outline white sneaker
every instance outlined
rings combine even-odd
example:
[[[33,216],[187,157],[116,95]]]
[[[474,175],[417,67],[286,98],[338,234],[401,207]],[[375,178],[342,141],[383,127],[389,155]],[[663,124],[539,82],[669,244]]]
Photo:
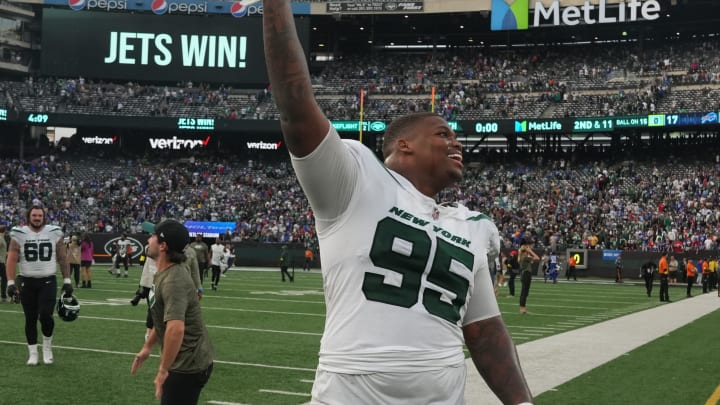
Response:
[[[47,337],[43,336],[43,363],[46,364],[53,364],[54,358],[53,359],[52,344],[52,337]]]
[[[38,355],[37,344],[33,345],[28,345],[29,357],[26,364],[29,366],[34,366],[38,364]]]

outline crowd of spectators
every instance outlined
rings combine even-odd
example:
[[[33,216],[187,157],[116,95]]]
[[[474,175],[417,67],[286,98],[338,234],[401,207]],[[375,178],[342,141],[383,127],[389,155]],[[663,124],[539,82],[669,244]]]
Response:
[[[307,202],[286,162],[270,165],[250,160],[242,163],[217,158],[203,159],[190,157],[183,159],[162,158],[154,154],[151,160],[147,158],[119,159],[78,157],[61,160],[52,155],[28,161],[0,160],[0,223],[17,224],[24,222],[25,209],[29,204],[40,203],[47,207],[49,220],[63,227],[66,232],[117,232],[140,233],[143,221],[158,222],[166,218],[188,220],[236,222],[233,240],[275,243],[301,243],[312,242],[314,231],[312,216]]]
[[[321,106],[331,119],[356,120],[360,113],[360,90],[365,91],[363,114],[369,120],[389,120],[404,113],[434,109],[448,119],[511,118],[617,115],[718,109],[720,101],[710,93],[720,88],[720,38],[705,38],[685,41],[663,41],[661,45],[646,44],[644,50],[634,43],[598,44],[591,46],[548,46],[507,50],[485,49],[456,49],[413,54],[383,53],[341,56],[314,71],[313,86]],[[2,81],[0,87],[5,96],[0,98],[0,107],[12,107],[23,111],[142,116],[188,116],[233,119],[278,119],[270,89],[238,89],[231,86],[189,82],[158,86],[138,83],[111,83],[81,78],[29,78],[22,82]],[[436,99],[429,98],[434,87]]]
[[[331,119],[358,119],[360,90],[365,91],[365,119],[391,119],[396,115],[430,109],[430,89],[436,88],[435,110],[450,120],[491,117],[589,116],[720,110],[720,39],[704,39],[679,43],[670,41],[641,52],[625,43],[584,47],[548,47],[507,51],[484,50],[436,52],[432,54],[345,56],[327,64],[313,76],[313,85],[320,105]],[[152,156],[90,156],[68,150],[29,160],[0,159],[0,222],[12,225],[24,222],[25,208],[35,201],[48,207],[48,218],[68,232],[140,232],[144,221],[156,222],[169,217],[190,220],[235,222],[234,241],[316,244],[313,214],[287,162],[197,152],[180,159],[156,153]],[[678,244],[686,249],[714,247],[718,231],[718,179],[720,163],[716,157],[664,157],[657,162],[581,160],[558,156],[540,161],[529,155],[523,160],[481,159],[468,170],[464,182],[440,195],[440,202],[458,202],[493,216],[508,246],[517,245],[522,237],[534,239],[541,247],[583,246],[641,250],[663,250]],[[277,119],[271,88],[249,90],[187,82],[162,86],[137,83],[112,83],[88,80],[28,77],[24,82],[0,81],[0,107],[25,111],[134,116],[187,116],[238,119]]]
[[[719,155],[711,158],[665,157],[660,162],[626,160],[617,162],[530,158],[524,161],[486,162],[468,168],[463,182],[437,196],[439,202],[462,204],[493,216],[507,247],[517,246],[522,238],[532,239],[541,247],[553,248],[578,247],[657,251],[669,249],[716,249],[716,237],[720,232],[720,159]],[[316,244],[314,221],[311,209],[287,161],[241,160],[216,154],[193,154],[181,159],[160,156],[124,158],[92,158],[66,153],[25,161],[7,159],[0,162],[0,223],[15,225],[23,222],[26,208],[32,203],[42,203],[47,207],[49,220],[63,227],[66,232],[140,232],[144,221],[157,222],[168,217],[189,220],[236,222],[231,239],[238,242]]]

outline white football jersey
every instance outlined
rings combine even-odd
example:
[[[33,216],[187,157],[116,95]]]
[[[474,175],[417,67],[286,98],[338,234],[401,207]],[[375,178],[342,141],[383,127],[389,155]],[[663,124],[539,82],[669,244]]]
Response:
[[[224,245],[220,244],[213,244],[210,249],[211,251],[211,265],[217,266],[221,265],[223,261],[223,257],[225,253],[225,249]]]
[[[55,275],[57,271],[57,265],[56,248],[58,241],[63,239],[63,232],[58,226],[50,225],[46,225],[38,233],[34,232],[27,226],[17,226],[12,228],[10,233],[11,239],[15,240],[19,245],[20,249],[19,261],[20,267],[19,275],[24,277],[41,278]]]
[[[128,249],[131,245],[131,241],[127,239],[123,240],[124,239],[120,239],[117,241],[118,247],[118,251],[117,253],[122,256],[128,255],[127,254],[129,249]]]
[[[422,194],[403,176],[386,168],[370,150],[357,141],[341,140],[331,125],[329,134],[311,155],[300,158],[292,157],[293,166],[314,211],[319,238],[327,313],[324,333],[321,342],[319,368],[336,373],[419,372],[464,364],[462,325],[500,315],[489,273],[489,265],[499,253],[499,234],[495,225],[486,217],[463,206],[455,207],[437,205],[435,200]]]

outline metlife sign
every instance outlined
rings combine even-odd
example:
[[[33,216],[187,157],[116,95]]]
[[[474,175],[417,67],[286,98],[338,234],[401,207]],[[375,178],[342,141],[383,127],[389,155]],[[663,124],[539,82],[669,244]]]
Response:
[[[265,86],[268,82],[263,49],[262,19],[252,18],[238,20],[229,16],[203,16],[169,15],[159,18],[151,14],[134,15],[130,14],[52,9],[45,9],[43,13],[42,32],[41,74],[50,76],[98,78],[122,80],[140,80],[160,82],[186,81],[230,84],[250,87]],[[309,34],[309,19],[296,18],[296,24],[301,42],[306,50]]]
[[[623,0],[611,4],[606,0],[585,1],[581,6],[571,6],[563,7],[560,0],[553,0],[547,7],[541,0],[535,0],[531,26],[530,21],[529,0],[492,0],[491,13],[491,27],[492,31],[507,30],[525,30],[530,27],[553,26],[566,26],[619,23],[656,20],[660,18],[661,6],[657,0]]]

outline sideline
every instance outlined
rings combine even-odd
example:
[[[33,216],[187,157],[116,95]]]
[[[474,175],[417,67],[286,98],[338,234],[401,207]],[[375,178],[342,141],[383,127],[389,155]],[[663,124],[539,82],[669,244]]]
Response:
[[[525,375],[533,396],[537,396],[567,382],[576,377],[700,318],[718,309],[718,296],[714,293],[709,293],[659,306],[564,333],[518,345],[517,350]],[[466,381],[465,396],[468,404],[501,404],[493,392],[489,389],[469,357],[466,361],[468,372]],[[595,345],[579,345],[575,343],[585,341],[594,341]],[[711,398],[720,398],[720,385]],[[604,350],[596,350],[600,346]],[[710,401],[706,405],[715,403]]]
[[[717,405],[720,400],[720,385],[718,385],[718,386],[710,397],[706,402],[705,405]]]

